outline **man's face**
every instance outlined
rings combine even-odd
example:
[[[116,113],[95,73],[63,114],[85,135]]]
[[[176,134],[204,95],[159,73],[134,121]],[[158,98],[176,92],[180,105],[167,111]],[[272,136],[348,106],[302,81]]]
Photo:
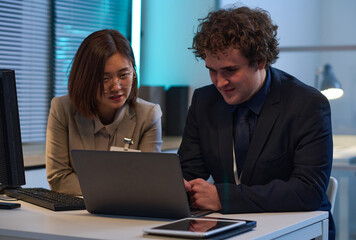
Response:
[[[205,52],[206,56],[205,60],[206,66],[209,70],[210,76],[213,83],[221,94],[226,102],[231,105],[240,104],[250,99],[262,87],[265,80],[266,72],[264,68],[265,66],[265,62],[258,65],[256,64],[252,66],[249,65],[248,59],[241,55],[239,49],[230,48],[226,50],[225,54],[221,53],[213,56],[210,52]]]

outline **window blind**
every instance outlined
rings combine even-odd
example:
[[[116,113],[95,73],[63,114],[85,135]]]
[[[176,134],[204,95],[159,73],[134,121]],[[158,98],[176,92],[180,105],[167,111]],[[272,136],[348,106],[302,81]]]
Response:
[[[80,44],[86,36],[95,31],[106,28],[112,28],[118,30],[131,41],[131,12],[132,0],[31,0],[0,0],[0,68],[15,69],[21,130],[22,142],[27,143],[45,142],[49,103],[52,97],[67,94],[67,81],[72,59]]]
[[[24,143],[29,142],[42,142],[45,138],[45,128],[47,120],[48,104],[48,99],[50,86],[48,81],[50,72],[49,66],[50,36],[49,14],[50,4],[42,0],[31,0],[27,1],[15,0],[0,0],[0,68],[6,68],[15,70],[21,130],[22,140]]]
[[[55,59],[55,88],[54,92],[55,96],[67,94],[67,82],[69,74],[71,62],[79,46],[84,39],[86,37],[93,32],[102,29],[115,29],[119,31],[130,40],[131,36],[131,0],[100,0],[79,0],[75,1],[69,0],[57,0],[55,3]]]

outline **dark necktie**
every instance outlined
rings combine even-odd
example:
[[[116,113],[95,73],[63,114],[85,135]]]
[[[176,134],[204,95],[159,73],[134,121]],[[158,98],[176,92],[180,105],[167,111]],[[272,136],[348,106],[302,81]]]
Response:
[[[249,144],[249,112],[250,112],[248,107],[246,106],[239,106],[237,110],[236,118],[235,123],[235,144],[236,158],[237,170],[240,177],[241,173],[246,156]]]

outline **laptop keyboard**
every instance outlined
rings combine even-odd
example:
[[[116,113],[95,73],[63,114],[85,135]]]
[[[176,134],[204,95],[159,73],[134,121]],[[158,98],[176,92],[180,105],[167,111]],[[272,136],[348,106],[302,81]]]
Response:
[[[191,217],[198,217],[207,215],[209,214],[214,212],[211,210],[205,210],[193,208],[190,208]]]
[[[10,197],[14,197],[20,200],[28,202],[54,211],[78,210],[86,209],[84,202],[82,198],[72,196],[67,194],[61,193],[55,191],[42,188],[16,188],[18,189],[5,190],[5,194]]]

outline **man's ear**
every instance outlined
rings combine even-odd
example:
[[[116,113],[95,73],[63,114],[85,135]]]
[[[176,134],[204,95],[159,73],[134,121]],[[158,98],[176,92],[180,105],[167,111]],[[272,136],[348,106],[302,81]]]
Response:
[[[262,60],[264,61],[260,61],[257,66],[258,70],[261,70],[265,68],[266,64],[266,60]]]

